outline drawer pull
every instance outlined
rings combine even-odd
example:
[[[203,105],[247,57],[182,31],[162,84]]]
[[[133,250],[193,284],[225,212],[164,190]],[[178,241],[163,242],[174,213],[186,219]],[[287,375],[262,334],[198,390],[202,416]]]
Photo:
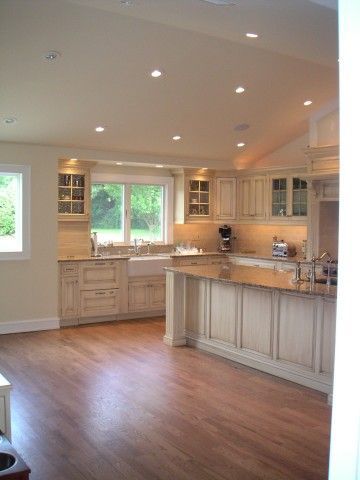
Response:
[[[104,295],[107,293],[105,292],[95,292],[95,295]]]
[[[95,262],[95,266],[104,266],[107,264],[104,262]]]

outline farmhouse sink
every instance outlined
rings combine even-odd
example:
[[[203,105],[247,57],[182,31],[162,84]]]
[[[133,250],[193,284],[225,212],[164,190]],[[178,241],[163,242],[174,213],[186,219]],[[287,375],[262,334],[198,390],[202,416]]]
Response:
[[[168,256],[146,255],[141,256],[131,257],[128,261],[128,276],[138,276],[161,275],[165,275],[163,268],[167,266],[172,266],[172,259]]]

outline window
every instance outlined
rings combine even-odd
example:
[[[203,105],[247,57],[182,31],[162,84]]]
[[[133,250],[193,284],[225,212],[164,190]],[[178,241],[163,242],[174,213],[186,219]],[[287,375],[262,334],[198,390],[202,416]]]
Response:
[[[111,242],[116,243],[129,243],[136,238],[159,243],[172,243],[172,185],[173,179],[169,177],[162,177],[117,176],[115,181],[114,177],[106,174],[95,174],[92,179],[91,194],[91,209],[92,213],[91,232],[97,232],[98,240],[101,243]]]
[[[0,259],[8,260],[29,258],[30,252],[29,217],[30,207],[30,168],[26,166],[0,165]]]

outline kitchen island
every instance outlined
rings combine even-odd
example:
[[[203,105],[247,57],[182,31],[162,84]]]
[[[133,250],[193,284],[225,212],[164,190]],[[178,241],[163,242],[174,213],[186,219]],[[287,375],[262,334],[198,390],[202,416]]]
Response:
[[[190,345],[263,371],[330,394],[332,390],[336,309],[336,287],[317,284],[312,288],[308,281],[297,285],[292,282],[293,273],[268,269],[227,264],[166,268],[166,333],[163,341],[170,346]]]

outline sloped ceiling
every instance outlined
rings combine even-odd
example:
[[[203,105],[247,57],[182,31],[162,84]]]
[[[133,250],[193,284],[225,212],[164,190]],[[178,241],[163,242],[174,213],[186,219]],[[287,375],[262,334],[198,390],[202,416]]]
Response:
[[[206,159],[216,160],[226,168],[239,164],[250,166],[263,156],[306,132],[309,115],[338,95],[337,11],[306,0],[233,0],[236,5],[221,7],[198,0],[135,0],[128,5],[115,0],[3,0],[0,4],[0,118],[17,117],[14,124],[0,123],[0,140],[5,141],[79,147],[194,159],[194,164],[206,166]],[[51,64],[42,57],[50,49],[61,53],[59,59]],[[149,74],[154,68],[164,69],[164,76],[154,80]],[[242,122],[250,125],[246,131],[240,132],[233,129]],[[244,34],[249,31],[258,32],[259,38],[250,40]],[[247,90],[241,95],[233,93],[237,85],[243,85]],[[105,133],[94,133],[95,125],[106,125]],[[310,97],[314,103],[305,109],[303,102]],[[177,143],[171,139],[176,133],[183,137]],[[244,141],[247,147],[240,149],[235,144]]]

